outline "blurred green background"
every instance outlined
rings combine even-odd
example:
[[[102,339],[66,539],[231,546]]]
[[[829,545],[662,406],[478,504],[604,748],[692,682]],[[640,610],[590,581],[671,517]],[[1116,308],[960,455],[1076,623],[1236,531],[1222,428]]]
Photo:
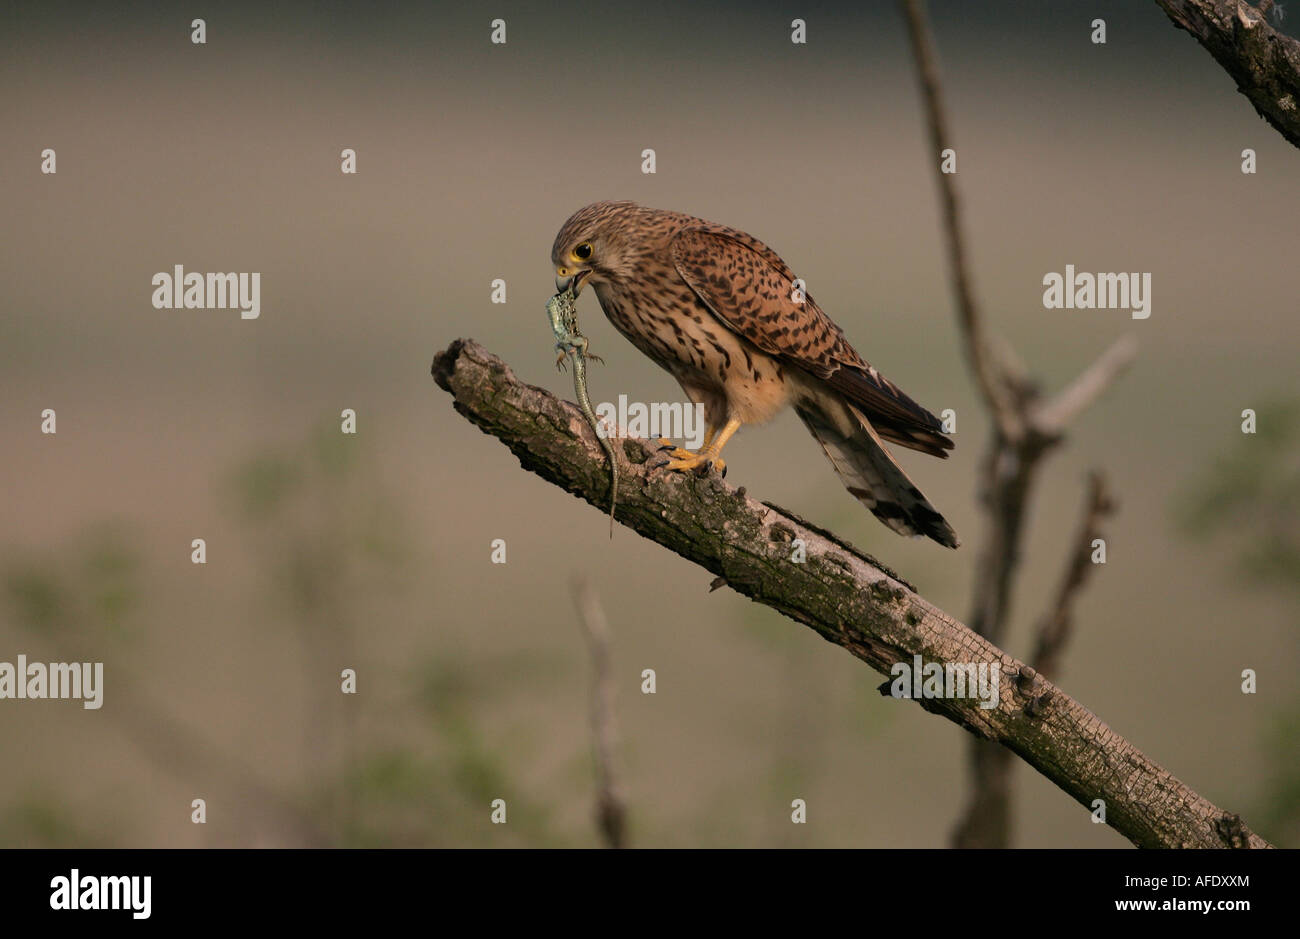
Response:
[[[428,375],[433,354],[461,335],[479,339],[527,380],[571,398],[569,379],[557,373],[542,305],[552,291],[551,239],[571,211],[598,198],[629,198],[739,226],[781,251],[866,358],[932,410],[958,412],[957,451],[946,463],[905,454],[904,465],[964,539],[957,553],[895,537],[858,506],[791,415],[728,445],[729,481],[830,528],[886,561],[941,607],[965,619],[980,525],[973,490],[986,428],[957,343],[931,163],[903,24],[893,4],[600,5],[557,12],[505,1],[490,9],[327,4],[227,5],[180,14],[164,5],[6,7],[0,14],[0,180],[7,219],[1,263],[0,657],[105,662],[104,708],[67,701],[0,701],[0,846],[594,846],[587,659],[567,585],[577,571],[594,578],[613,629],[620,767],[634,846],[942,846],[965,801],[965,734],[951,724],[875,693],[881,677],[801,627],[726,590],[708,594],[709,574],[620,528],[610,544],[603,514],[521,470],[508,451],[458,417]],[[1141,339],[1138,362],[1047,463],[1030,517],[1008,651],[1023,656],[1063,564],[1088,467],[1105,469],[1122,508],[1108,524],[1108,561],[1083,595],[1061,685],[1177,777],[1280,844],[1300,845],[1300,667],[1296,273],[1297,153],[1258,117],[1210,57],[1151,3],[937,3],[929,5],[944,71],[978,294],[992,324],[1055,390],[1126,331]],[[1055,847],[1127,844],[1031,770],[1017,768],[1016,844]],[[262,272],[261,319],[242,322],[237,311],[152,309],[150,277],[179,263],[188,270]],[[1153,273],[1152,315],[1043,309],[1041,278],[1065,268]],[[596,400],[680,400],[679,388],[616,334],[587,295],[582,327],[608,364],[591,376]],[[1240,433],[1242,409],[1260,411],[1260,435]],[[339,694],[339,671],[356,668],[359,694]],[[338,172],[343,147],[358,151],[358,176]],[[207,45],[190,44],[192,16],[207,18]],[[341,409],[357,410],[357,436],[338,433]],[[808,44],[788,41],[792,17],[807,19]],[[43,148],[57,150],[58,175],[39,174]],[[191,539],[207,539],[207,565],[190,564]],[[1258,670],[1259,694],[1240,693],[1242,669]],[[808,824],[790,824],[791,799],[808,801]],[[58,435],[40,434],[42,409],[58,411]],[[494,798],[508,800],[508,825],[489,823]],[[1240,173],[1242,149],[1258,151],[1258,175]],[[1095,17],[1108,20],[1108,44],[1088,41]],[[658,694],[639,693],[642,669],[656,669]],[[508,304],[489,302],[492,279],[507,280]],[[488,42],[494,17],[507,20],[507,44]],[[645,147],[657,150],[658,174],[639,172]],[[207,824],[190,823],[194,798],[207,799]],[[489,563],[495,538],[507,541],[507,564]]]

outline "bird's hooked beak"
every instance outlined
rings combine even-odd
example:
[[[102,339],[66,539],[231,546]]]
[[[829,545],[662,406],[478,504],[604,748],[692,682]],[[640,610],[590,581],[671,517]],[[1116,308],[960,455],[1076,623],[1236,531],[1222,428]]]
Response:
[[[571,288],[574,296],[577,296],[586,277],[591,273],[590,269],[578,269],[566,267],[558,267],[555,281],[557,293],[562,293]]]

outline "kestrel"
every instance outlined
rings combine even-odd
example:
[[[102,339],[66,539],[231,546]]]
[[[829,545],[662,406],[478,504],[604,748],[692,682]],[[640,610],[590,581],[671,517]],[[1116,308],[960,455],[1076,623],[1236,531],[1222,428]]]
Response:
[[[925,535],[950,548],[959,545],[955,533],[884,448],[882,440],[945,459],[953,445],[936,417],[882,376],[853,349],[840,329],[796,283],[795,274],[774,250],[747,233],[681,213],[643,207],[629,201],[604,201],[581,208],[561,228],[551,249],[558,291],[591,283],[607,319],[640,351],[674,376],[691,402],[703,405],[707,431],[700,453],[674,448],[666,465],[671,470],[725,469],[720,450],[743,424],[761,424],[791,405],[821,446],[846,487],[886,526],[903,535]]]

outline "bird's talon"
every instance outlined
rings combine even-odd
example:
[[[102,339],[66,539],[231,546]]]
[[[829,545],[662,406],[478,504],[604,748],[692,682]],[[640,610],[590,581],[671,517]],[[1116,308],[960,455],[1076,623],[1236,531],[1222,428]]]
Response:
[[[725,461],[718,457],[714,457],[702,461],[694,470],[695,474],[702,478],[706,476],[711,472],[715,471],[719,472],[722,477],[725,477],[727,468]]]
[[[695,453],[679,448],[675,448],[667,454],[671,458],[656,465],[656,468],[663,467],[673,471],[686,472],[693,472],[700,476],[706,476],[711,469],[716,468],[720,470],[725,467],[725,463],[720,459],[706,452],[702,453]]]
[[[697,459],[699,455],[669,443],[667,446],[661,447],[659,452],[666,452],[671,460],[678,461],[693,461]]]

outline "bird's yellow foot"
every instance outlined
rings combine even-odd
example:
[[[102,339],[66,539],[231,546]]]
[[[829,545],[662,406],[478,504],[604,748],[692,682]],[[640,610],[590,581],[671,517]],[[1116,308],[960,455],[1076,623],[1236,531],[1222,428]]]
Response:
[[[726,462],[707,448],[698,454],[675,446],[668,439],[660,438],[661,452],[665,456],[661,462],[656,463],[651,467],[683,472],[695,472],[700,475],[707,474],[711,469],[715,469],[725,476],[726,472]]]

